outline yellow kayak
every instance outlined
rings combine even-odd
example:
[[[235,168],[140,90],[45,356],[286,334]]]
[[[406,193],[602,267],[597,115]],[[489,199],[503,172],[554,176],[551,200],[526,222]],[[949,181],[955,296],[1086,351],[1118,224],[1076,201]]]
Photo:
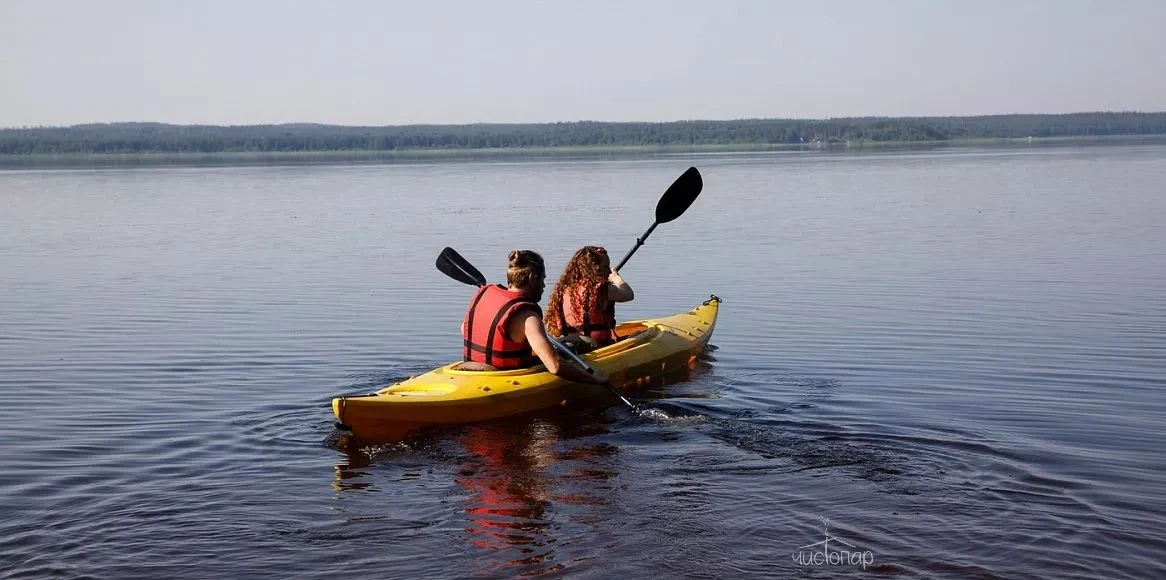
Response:
[[[547,372],[544,366],[505,371],[472,371],[454,370],[461,363],[451,363],[368,394],[333,398],[332,407],[337,420],[359,439],[370,441],[394,440],[419,427],[479,422],[566,404],[572,400],[595,396],[613,397],[602,386],[571,383]],[[668,376],[689,371],[694,367],[698,356],[707,345],[716,323],[720,299],[714,296],[693,310],[663,318],[622,323],[616,328],[617,342],[581,356],[587,363],[608,373],[612,384],[622,390],[660,382]]]

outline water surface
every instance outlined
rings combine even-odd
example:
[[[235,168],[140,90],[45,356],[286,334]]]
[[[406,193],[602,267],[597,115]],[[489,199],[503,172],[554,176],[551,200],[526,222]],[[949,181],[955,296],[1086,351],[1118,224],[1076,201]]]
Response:
[[[392,165],[0,172],[0,568],[13,577],[314,577],[344,573],[397,577],[503,577],[550,572],[582,577],[895,576],[905,577],[1146,578],[1166,575],[1162,462],[1166,375],[1166,146],[843,154],[675,155],[648,159]],[[327,404],[332,396],[367,392],[459,357],[458,326],[470,291],[432,268],[438,250],[454,245],[494,280],[503,276],[505,251],[522,246],[542,251],[554,273],[581,244],[601,244],[621,256],[650,223],[657,196],[690,164],[702,169],[706,190],[685,216],[659,228],[623,271],[638,298],[618,311],[621,319],[659,316],[689,308],[714,292],[725,299],[710,354],[685,382],[634,394],[662,412],[639,417],[618,406],[570,409],[426,434],[401,443],[368,445],[337,436]],[[827,535],[874,559],[867,564],[798,562]]]

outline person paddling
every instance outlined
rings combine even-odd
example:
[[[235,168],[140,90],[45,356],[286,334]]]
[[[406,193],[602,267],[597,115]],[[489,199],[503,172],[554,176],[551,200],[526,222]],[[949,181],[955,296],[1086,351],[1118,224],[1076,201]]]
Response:
[[[547,329],[553,336],[563,336],[574,346],[582,346],[583,351],[611,344],[615,341],[615,302],[628,302],[634,299],[634,291],[617,271],[611,269],[609,256],[604,248],[597,246],[585,246],[575,252],[568,262],[550,297],[546,319]]]
[[[593,375],[559,360],[545,333],[542,311],[538,304],[545,286],[545,268],[543,258],[536,252],[529,250],[514,250],[508,256],[507,287],[488,284],[480,287],[470,302],[462,324],[463,346],[462,370],[510,370],[530,367],[541,362],[549,372],[572,382],[603,383],[609,379],[605,372],[598,371]]]

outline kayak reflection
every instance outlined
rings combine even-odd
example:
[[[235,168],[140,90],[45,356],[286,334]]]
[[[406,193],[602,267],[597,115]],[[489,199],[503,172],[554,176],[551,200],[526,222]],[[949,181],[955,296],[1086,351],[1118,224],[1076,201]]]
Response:
[[[618,447],[606,442],[610,424],[619,420],[601,408],[550,411],[447,429],[428,430],[395,443],[365,445],[344,432],[331,445],[344,453],[346,462],[336,465],[332,488],[338,493],[394,489],[394,497],[413,497],[411,479],[420,482],[447,477],[455,493],[436,504],[410,506],[439,516],[440,522],[428,520],[429,524],[460,530],[475,569],[471,575],[506,577],[554,572],[573,562],[594,559],[594,524],[609,520],[615,480],[620,471]],[[404,510],[393,508],[391,517],[409,519]]]
[[[554,448],[559,431],[553,424],[534,420],[518,432],[496,425],[471,427],[457,440],[471,456],[455,477],[457,483],[469,492],[464,510],[469,516],[468,527],[469,543],[481,549],[503,550],[512,546],[520,547],[534,558],[540,557],[536,553],[545,543],[539,540],[551,523],[546,516],[551,503],[552,484],[546,469],[555,463]]]
[[[606,508],[610,491],[607,481],[617,475],[611,462],[618,449],[608,444],[585,443],[581,436],[606,432],[602,425],[560,415],[553,420],[539,419],[487,423],[466,428],[456,439],[468,455],[455,477],[456,483],[467,492],[463,509],[467,517],[465,528],[467,544],[492,555],[479,561],[488,569],[478,572],[508,575],[553,572],[571,559],[561,552],[571,550],[571,538],[591,536],[582,522],[594,521],[595,511]]]

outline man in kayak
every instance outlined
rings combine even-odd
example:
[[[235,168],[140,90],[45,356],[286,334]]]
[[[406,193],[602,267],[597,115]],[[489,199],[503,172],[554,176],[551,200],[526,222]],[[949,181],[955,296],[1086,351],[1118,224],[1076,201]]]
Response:
[[[562,336],[581,352],[614,343],[615,302],[628,302],[634,299],[634,292],[617,271],[611,269],[610,260],[605,249],[597,246],[584,246],[571,257],[551,295],[546,318],[547,328],[552,335]]]
[[[600,370],[593,376],[572,365],[561,364],[545,334],[542,311],[538,304],[545,286],[545,268],[543,258],[536,252],[529,250],[514,250],[508,255],[507,288],[497,285],[486,285],[479,288],[470,303],[462,325],[464,370],[509,370],[529,367],[541,362],[549,372],[572,382],[603,383],[608,380],[607,374]]]

